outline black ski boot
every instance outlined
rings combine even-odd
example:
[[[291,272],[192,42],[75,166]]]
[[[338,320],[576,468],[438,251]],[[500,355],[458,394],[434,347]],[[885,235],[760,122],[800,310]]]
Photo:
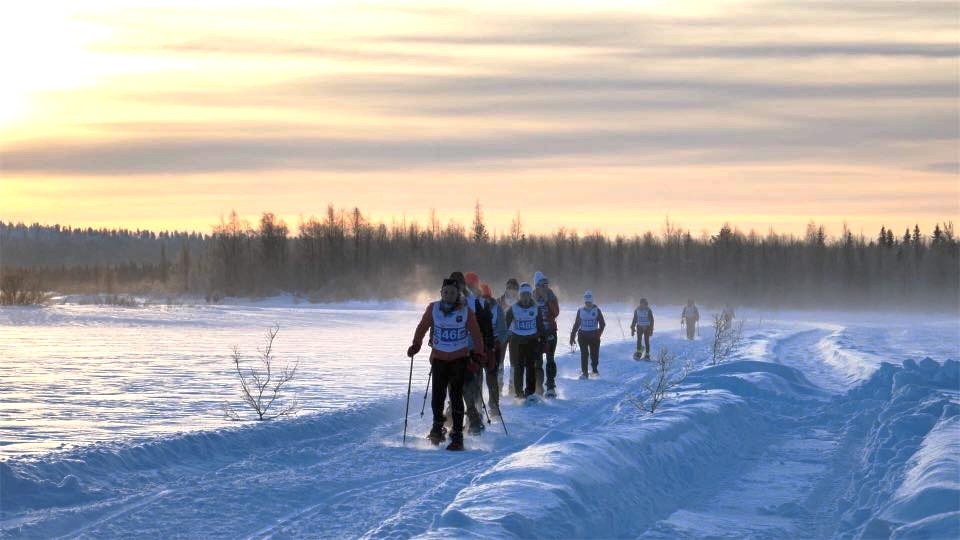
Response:
[[[441,424],[434,424],[430,432],[427,437],[433,445],[438,446],[441,442],[445,440],[446,436],[446,428]]]
[[[460,432],[451,432],[451,441],[446,448],[447,450],[454,451],[464,451],[463,434]]]
[[[592,374],[596,376],[599,376],[599,373],[597,368],[593,368],[592,370]]]

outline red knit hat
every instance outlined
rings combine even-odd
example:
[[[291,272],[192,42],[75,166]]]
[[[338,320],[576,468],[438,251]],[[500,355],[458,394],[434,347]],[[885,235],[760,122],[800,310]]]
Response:
[[[473,272],[467,272],[464,277],[465,284],[472,287],[479,287],[480,283],[480,279],[477,273]]]
[[[490,286],[486,283],[482,283],[480,287],[483,297],[488,298],[492,298],[492,291]]]

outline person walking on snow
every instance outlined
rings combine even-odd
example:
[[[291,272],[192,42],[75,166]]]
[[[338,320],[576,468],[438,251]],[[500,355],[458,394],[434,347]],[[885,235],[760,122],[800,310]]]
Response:
[[[556,397],[555,381],[557,372],[557,368],[555,360],[555,353],[557,345],[557,336],[558,328],[556,319],[559,314],[559,306],[558,299],[549,286],[549,279],[539,270],[534,276],[535,288],[534,298],[539,308],[546,334],[543,351],[546,356],[546,387],[544,391],[544,373],[542,356],[537,368],[538,388],[538,393],[549,398]]]
[[[633,318],[630,325],[631,336],[636,335],[637,339],[636,351],[633,359],[638,360],[642,359],[646,360],[650,360],[650,339],[654,330],[654,316],[646,298],[641,298],[639,305],[634,312]]]
[[[694,340],[696,335],[696,326],[698,323],[700,317],[698,309],[695,305],[693,299],[688,299],[687,303],[683,310],[681,317],[681,325],[686,325],[686,336],[688,340]]]
[[[444,407],[449,387],[453,425],[448,450],[463,450],[463,420],[464,414],[462,389],[465,375],[468,371],[477,369],[477,363],[485,361],[482,335],[474,313],[468,309],[462,301],[457,281],[447,278],[442,284],[440,300],[428,305],[416,329],[412,343],[406,353],[411,358],[420,351],[423,339],[427,332],[431,334],[430,345],[431,349],[430,360],[432,375],[432,395],[431,406],[433,417],[433,424],[428,437],[433,444],[438,445],[443,439]]]
[[[517,359],[511,358],[513,365],[512,371],[514,391],[517,396],[529,397],[536,393],[536,365],[542,354],[543,338],[545,331],[542,318],[539,313],[539,309],[533,298],[533,289],[529,284],[524,282],[519,289],[519,300],[506,312],[505,321],[509,329],[510,340],[517,350]]]
[[[485,427],[480,411],[482,410],[482,393],[484,373],[491,373],[491,368],[495,368],[496,357],[493,353],[495,345],[491,313],[482,297],[480,277],[474,272],[467,272],[464,276],[465,293],[467,306],[476,316],[482,335],[484,343],[484,350],[490,352],[487,358],[488,362],[480,365],[480,369],[475,373],[468,373],[465,378],[464,395],[466,402],[466,411],[469,422],[469,432],[474,435],[483,431]]]
[[[504,294],[500,296],[498,303],[504,314],[504,316],[518,300],[519,292],[519,284],[516,278],[511,278],[507,280]],[[503,357],[508,350],[510,354],[511,377],[514,370],[517,369],[516,364],[519,354],[516,350],[516,345],[513,341],[509,339],[509,332],[507,333],[508,339],[505,348],[500,352]],[[514,388],[512,383],[508,380],[506,393],[515,395],[515,397],[523,397],[518,394],[514,394]],[[501,357],[501,373],[502,373],[504,361]]]
[[[722,312],[722,319],[725,326],[729,328],[732,324],[732,322],[735,317],[735,312],[733,308],[730,303],[726,303],[724,308]]]
[[[574,346],[575,335],[579,343],[581,355],[581,379],[587,379],[588,356],[592,367],[592,373],[598,376],[599,354],[601,337],[606,325],[602,312],[599,307],[593,303],[593,295],[591,291],[586,291],[584,295],[584,306],[578,309],[574,324],[570,336],[570,345]]]
[[[508,335],[504,312],[492,295],[492,291],[488,283],[481,284],[482,299],[486,308],[490,312],[494,339],[492,349],[486,349],[488,354],[488,367],[485,371],[485,378],[489,396],[488,403],[489,415],[499,418],[500,414],[499,406],[500,396],[500,389],[502,384],[503,360]]]

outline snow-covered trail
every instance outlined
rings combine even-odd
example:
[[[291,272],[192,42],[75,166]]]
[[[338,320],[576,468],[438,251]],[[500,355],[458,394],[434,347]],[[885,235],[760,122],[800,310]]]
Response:
[[[559,346],[560,400],[528,407],[505,398],[503,410],[510,436],[495,421],[481,437],[467,437],[468,452],[452,453],[432,448],[421,438],[429,426],[429,411],[420,419],[424,381],[415,376],[410,419],[413,442],[400,446],[404,400],[394,395],[337,411],[239,429],[199,431],[121,447],[82,448],[57,455],[0,463],[3,508],[0,525],[6,535],[29,537],[385,537],[513,536],[517,537],[778,538],[887,537],[897,532],[960,533],[955,516],[960,515],[960,365],[946,360],[882,364],[883,352],[910,343],[911,350],[957,351],[956,338],[935,324],[902,331],[885,323],[870,325],[780,318],[746,326],[744,345],[732,362],[706,367],[708,339],[686,342],[675,328],[658,332],[653,342],[699,364],[680,390],[654,415],[642,415],[629,401],[653,365],[630,360],[634,343],[618,339],[616,327],[602,348],[601,379],[578,381],[579,355]]]
[[[586,425],[601,423],[615,403],[629,391],[620,381],[626,372],[649,369],[649,365],[626,360],[633,348],[623,344],[606,347],[603,378],[585,381],[576,380],[580,356],[561,355],[560,400],[530,408],[505,398],[502,411],[510,433],[507,437],[497,421],[479,438],[468,437],[468,452],[457,454],[434,449],[422,438],[429,426],[429,406],[423,420],[419,415],[424,380],[412,399],[411,438],[406,448],[400,446],[403,400],[392,399],[347,412],[282,422],[249,431],[277,431],[276,438],[267,432],[259,437],[241,437],[241,433],[196,434],[139,446],[102,458],[107,462],[89,468],[94,459],[85,458],[85,466],[61,465],[90,479],[108,473],[107,498],[94,497],[92,502],[4,522],[5,527],[38,536],[79,535],[98,537],[134,530],[165,536],[171,529],[198,536],[216,535],[261,537],[307,535],[322,531],[324,536],[396,535],[407,536],[425,531],[432,520],[474,478],[509,455],[534,444],[550,431],[579,431]],[[189,449],[198,446],[207,450],[198,456],[189,455]]]

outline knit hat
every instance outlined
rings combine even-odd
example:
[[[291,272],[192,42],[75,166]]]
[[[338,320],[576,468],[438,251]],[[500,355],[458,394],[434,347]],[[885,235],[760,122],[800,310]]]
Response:
[[[535,286],[539,286],[543,281],[549,282],[548,278],[540,271],[536,271],[534,275],[533,281]]]
[[[593,303],[593,295],[591,291],[587,290],[584,294],[584,298],[583,296],[585,302]]]
[[[471,287],[480,287],[480,279],[477,273],[473,272],[467,272],[464,277],[465,284]]]
[[[520,294],[527,293],[532,294],[533,290],[533,289],[529,283],[525,282],[522,282],[519,289]]]
[[[482,283],[480,286],[481,291],[484,298],[491,298],[492,296],[492,291],[490,286],[486,283]]]

